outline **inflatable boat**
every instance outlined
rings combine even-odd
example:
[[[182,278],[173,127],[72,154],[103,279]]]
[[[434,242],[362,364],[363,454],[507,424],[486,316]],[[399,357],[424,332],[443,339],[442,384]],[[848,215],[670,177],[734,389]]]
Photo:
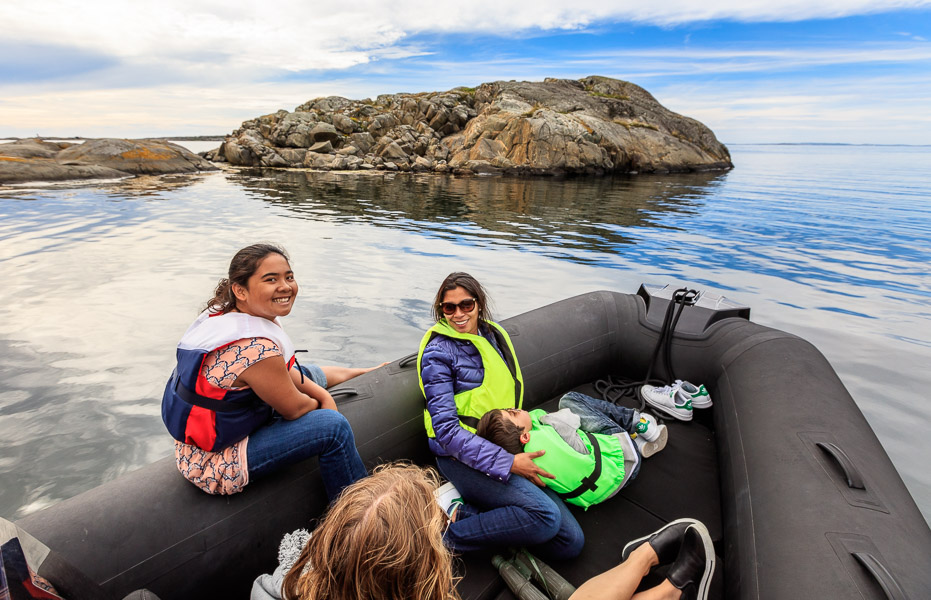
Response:
[[[593,382],[607,379],[637,381],[651,370],[654,377],[704,383],[711,392],[714,407],[698,412],[691,422],[668,421],[668,447],[645,463],[638,478],[611,500],[576,514],[586,533],[586,547],[578,559],[551,565],[575,585],[618,563],[622,545],[680,517],[697,517],[709,527],[719,559],[712,596],[728,598],[860,598],[919,599],[931,597],[931,530],[859,409],[823,355],[802,338],[749,321],[750,309],[709,293],[642,286],[636,295],[601,291],[574,297],[503,321],[520,358],[525,380],[525,408],[552,407],[563,393],[575,389],[597,395]],[[16,524],[52,550],[40,569],[67,598],[121,598],[132,590],[147,588],[165,599],[247,597],[253,578],[276,567],[277,546],[284,533],[311,525],[327,503],[315,461],[295,466],[229,497],[207,496],[179,476],[172,458],[167,458],[21,520]],[[412,354],[330,390],[352,425],[360,453],[368,465],[401,458],[432,465],[422,424],[423,401]],[[459,558],[459,593],[466,599],[512,597],[491,563],[491,552]]]

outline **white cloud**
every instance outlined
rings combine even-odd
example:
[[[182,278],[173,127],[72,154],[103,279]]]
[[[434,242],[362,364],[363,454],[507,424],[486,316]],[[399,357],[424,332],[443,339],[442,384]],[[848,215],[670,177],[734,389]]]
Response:
[[[789,21],[814,18],[830,18],[904,8],[931,7],[931,0],[790,0],[782,2],[759,0],[699,2],[678,0],[656,3],[581,0],[568,4],[561,0],[537,0],[533,4],[485,0],[435,3],[426,8],[422,1],[342,0],[280,0],[272,4],[256,2],[231,3],[212,0],[166,0],[151,2],[36,0],[32,2],[7,2],[0,4],[0,22],[4,23],[3,38],[19,41],[42,41],[98,51],[127,60],[167,60],[174,63],[198,63],[201,56],[228,55],[230,64],[290,70],[346,68],[367,62],[380,51],[385,51],[412,34],[426,32],[474,32],[507,35],[532,30],[578,29],[602,21],[626,21],[644,24],[672,25],[714,19],[746,21]]]
[[[0,3],[0,47],[51,48],[49,56],[70,52],[86,59],[87,69],[41,77],[0,80],[0,136],[34,134],[139,136],[230,132],[246,119],[282,108],[289,109],[321,94],[362,98],[388,92],[437,90],[498,79],[540,79],[545,76],[579,77],[596,73],[639,82],[671,108],[729,132],[760,119],[772,119],[774,135],[803,121],[802,113],[845,115],[848,124],[856,121],[834,86],[847,86],[832,76],[829,84],[835,91],[820,89],[813,78],[798,79],[798,86],[813,88],[787,91],[777,103],[763,90],[753,90],[751,76],[836,65],[898,65],[931,61],[931,51],[914,32],[903,33],[899,45],[861,45],[847,48],[709,48],[620,50],[541,61],[526,55],[478,61],[451,62],[431,59],[431,48],[411,39],[416,34],[472,33],[517,36],[544,30],[596,30],[609,22],[631,22],[664,26],[714,19],[745,21],[785,21],[867,14],[899,8],[931,8],[931,0],[719,1],[672,0],[664,3],[540,0],[531,3],[490,1],[425,3],[403,0],[387,3],[382,0],[280,0],[272,4],[213,0],[164,0],[157,2],[34,0]],[[354,78],[310,83],[287,80],[288,73],[350,69]],[[874,123],[894,118],[880,115],[885,100],[898,97],[899,91],[889,86],[866,96],[859,87],[862,105],[875,108]],[[685,92],[697,77],[744,79]],[[705,101],[715,97],[739,98],[724,111]],[[402,60],[416,56],[422,58],[413,67]],[[903,88],[916,89],[916,81],[902,81]],[[908,109],[926,113],[913,100]],[[802,101],[810,95],[822,101]]]

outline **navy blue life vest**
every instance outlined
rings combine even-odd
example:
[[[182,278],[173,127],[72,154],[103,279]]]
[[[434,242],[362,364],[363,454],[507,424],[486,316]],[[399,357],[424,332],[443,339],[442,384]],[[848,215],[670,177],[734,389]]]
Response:
[[[290,370],[294,362],[293,344],[279,324],[263,318],[241,313],[214,314],[205,311],[190,326],[179,343],[176,352],[177,364],[166,386],[162,401],[162,419],[171,434],[176,440],[210,451],[220,451],[238,442],[271,419],[274,410],[250,389],[225,390],[210,384],[202,374],[202,367],[206,355],[241,339],[268,338],[277,344]]]

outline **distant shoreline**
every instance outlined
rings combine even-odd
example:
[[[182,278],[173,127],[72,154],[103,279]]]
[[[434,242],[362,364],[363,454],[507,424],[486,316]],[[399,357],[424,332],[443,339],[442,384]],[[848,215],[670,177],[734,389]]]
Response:
[[[851,143],[829,142],[743,142],[741,143],[726,143],[727,146],[828,146],[872,147],[914,147],[918,148],[931,147],[931,144],[890,144],[868,143]]]

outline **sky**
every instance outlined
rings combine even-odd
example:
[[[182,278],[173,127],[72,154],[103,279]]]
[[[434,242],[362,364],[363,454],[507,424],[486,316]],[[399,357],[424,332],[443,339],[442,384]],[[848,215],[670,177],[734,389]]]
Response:
[[[0,137],[56,136],[149,137],[228,134],[247,119],[297,106],[315,97],[336,95],[359,100],[387,93],[437,91],[498,80],[540,81],[546,77],[572,78],[600,75],[629,81],[644,87],[667,108],[706,123],[723,143],[826,143],[931,144],[931,0],[665,0],[653,7],[639,0],[518,0],[456,2],[392,0],[278,0],[274,2],[211,0],[161,0],[157,2],[34,0],[0,2]]]

